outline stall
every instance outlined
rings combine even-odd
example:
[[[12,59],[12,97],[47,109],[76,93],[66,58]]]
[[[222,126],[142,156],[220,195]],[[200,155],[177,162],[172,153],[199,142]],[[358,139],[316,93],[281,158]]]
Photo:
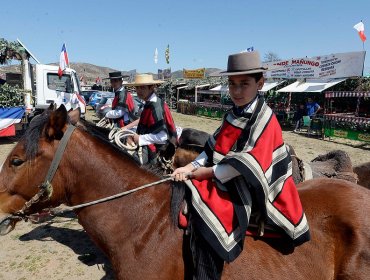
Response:
[[[343,78],[339,79],[332,79],[324,80],[308,79],[298,80],[276,91],[279,93],[286,93],[287,95],[282,102],[275,104],[272,108],[281,124],[285,125],[289,125],[292,121],[295,113],[295,110],[298,106],[298,104],[304,102],[307,97],[313,97],[312,94],[319,94],[319,96],[315,96],[316,101],[319,102],[321,98],[322,94],[321,93],[334,86],[346,80],[347,79]],[[320,119],[313,122],[314,123],[320,123],[321,126],[322,119]],[[296,94],[300,94],[297,96],[292,94]],[[320,105],[323,107],[323,104]]]
[[[337,137],[354,140],[370,142],[370,92],[353,92],[343,91],[337,92],[331,91],[333,92],[326,92],[325,96],[326,102],[326,111],[324,115],[324,137]]]

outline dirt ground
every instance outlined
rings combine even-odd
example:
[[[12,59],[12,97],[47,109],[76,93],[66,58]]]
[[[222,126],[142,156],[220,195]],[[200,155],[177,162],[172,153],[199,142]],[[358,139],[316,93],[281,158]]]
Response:
[[[21,222],[17,225],[16,229],[9,234],[0,238],[0,279],[14,280],[29,279],[47,280],[54,279],[80,279],[84,280],[99,279],[114,279],[109,262],[89,238],[77,221],[74,215],[70,214],[62,217],[57,217],[50,221],[37,224]],[[370,161],[370,144],[340,139],[324,140],[308,137],[303,134],[296,134],[288,130],[283,132],[284,140],[295,148],[297,155],[306,161],[310,161],[317,156],[336,149],[345,150],[350,156],[354,166]],[[196,128],[211,133],[219,126],[220,121],[206,118],[173,113],[176,126]],[[0,166],[16,143],[17,138],[0,138]],[[93,120],[92,111],[89,111],[88,118]]]

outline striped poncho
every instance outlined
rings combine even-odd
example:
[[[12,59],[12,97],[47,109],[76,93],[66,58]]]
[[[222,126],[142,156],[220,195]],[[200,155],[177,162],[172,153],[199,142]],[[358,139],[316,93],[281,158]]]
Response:
[[[268,225],[275,227],[292,240],[295,246],[310,240],[308,224],[292,176],[291,158],[282,138],[282,131],[275,116],[262,97],[258,97],[256,106],[252,113],[246,113],[241,117],[236,115],[231,111],[225,115],[222,125],[208,141],[205,147],[209,165],[226,163],[235,168],[241,175],[223,184],[214,179],[200,181],[192,180],[185,181],[191,191],[192,222],[195,227],[211,245],[221,258],[228,262],[233,261],[242,251],[245,236],[252,210],[257,210],[261,221]]]

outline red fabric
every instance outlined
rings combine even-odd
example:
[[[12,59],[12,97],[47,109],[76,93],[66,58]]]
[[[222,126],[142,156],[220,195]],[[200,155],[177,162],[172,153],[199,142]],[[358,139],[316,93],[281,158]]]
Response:
[[[16,134],[15,125],[13,125],[15,124],[11,125],[5,128],[0,130],[0,137],[13,136],[17,135]]]
[[[199,194],[203,201],[219,220],[229,235],[231,233],[234,227],[233,225],[235,221],[235,217],[234,208],[228,193],[221,190],[217,187],[215,182],[210,180],[196,181],[198,180],[192,180],[192,182],[197,189]]]
[[[140,123],[144,124],[148,127],[155,124],[155,120],[153,116],[152,110],[149,107],[147,108],[144,107],[144,109],[141,114],[140,119]]]
[[[186,229],[188,225],[188,219],[182,212],[181,210],[179,213],[179,222],[178,220],[179,225],[178,226],[183,229]]]
[[[118,124],[120,128],[123,128],[125,125],[124,120],[122,117],[120,120],[119,118]]]
[[[238,139],[242,132],[242,129],[235,127],[230,124],[226,122],[224,122],[224,124],[220,131],[215,144],[215,150],[219,153],[225,155],[230,151],[236,140],[237,139]]]
[[[116,95],[113,100],[112,103],[112,109],[115,109],[118,103],[119,99],[119,95]]]
[[[134,105],[134,101],[130,92],[127,92],[127,95],[126,102],[129,112],[132,112],[133,111],[135,106]]]
[[[176,132],[176,127],[174,121],[172,117],[172,115],[168,106],[165,102],[164,105],[164,114],[165,122],[169,131]]]
[[[303,215],[303,210],[297,191],[295,184],[291,175],[285,182],[281,192],[272,203],[283,215],[295,225],[299,223]]]
[[[254,156],[257,160],[265,173],[268,168],[269,168],[272,162],[273,151],[283,144],[283,140],[280,131],[280,126],[274,114],[271,120],[265,129],[265,131],[260,137],[257,142],[255,146],[249,153]]]

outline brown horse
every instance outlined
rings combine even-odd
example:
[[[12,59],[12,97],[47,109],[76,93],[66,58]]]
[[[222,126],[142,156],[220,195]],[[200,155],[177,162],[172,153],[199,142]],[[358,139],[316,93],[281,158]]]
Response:
[[[46,207],[62,204],[74,205],[94,200],[111,195],[159,180],[158,176],[149,171],[139,167],[133,160],[81,129],[75,129],[72,133],[51,183],[53,189],[35,198],[52,162],[58,147],[62,146],[63,140],[62,136],[72,131],[68,128],[66,110],[62,107],[56,111],[51,112],[34,120],[23,140],[19,142],[3,164],[0,174],[0,233],[6,234],[13,228],[17,220],[10,219],[9,215],[23,209],[26,215]],[[370,209],[370,191],[357,185],[343,180],[327,179],[315,179],[302,183],[299,192],[310,225],[312,240],[295,248],[279,239],[264,239],[247,237],[244,252],[232,263],[225,265],[223,279],[367,279],[370,272],[370,220],[368,216]],[[92,206],[86,207],[76,211],[79,221],[93,241],[103,250],[112,263],[117,279],[184,279],[190,262],[182,248],[182,231],[174,227],[170,217],[171,187],[170,183],[164,183],[115,200]]]

